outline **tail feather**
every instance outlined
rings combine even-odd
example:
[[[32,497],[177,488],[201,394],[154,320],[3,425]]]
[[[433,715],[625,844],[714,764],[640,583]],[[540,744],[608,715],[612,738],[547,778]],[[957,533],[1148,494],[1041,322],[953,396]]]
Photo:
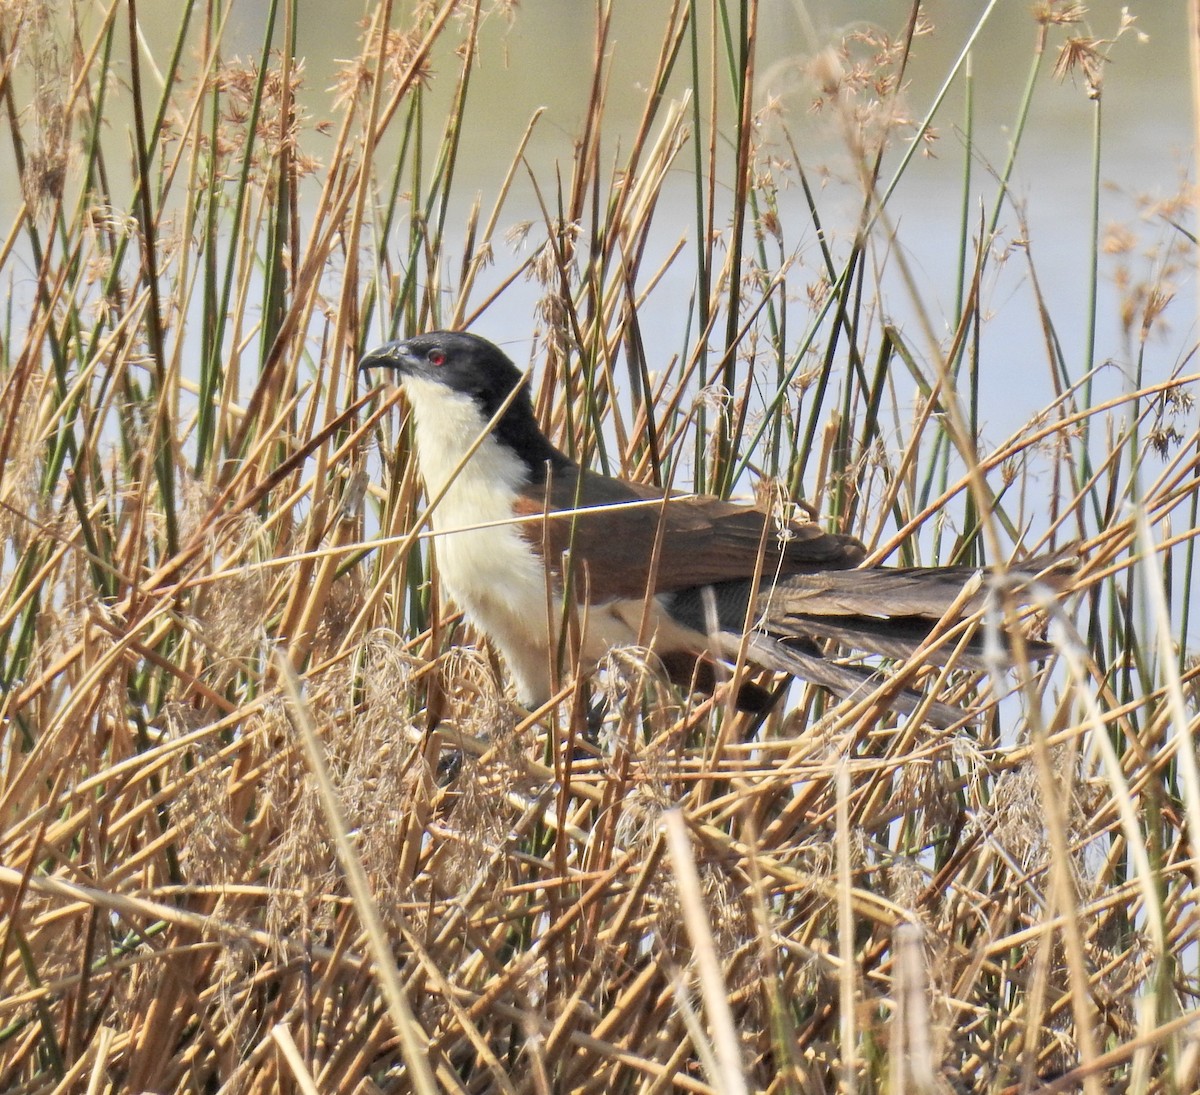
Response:
[[[866,568],[790,576],[763,589],[756,605],[762,617],[772,620],[798,616],[858,616],[892,620],[900,616],[937,620],[946,614],[957,603],[969,581],[982,573],[977,567],[954,566],[930,568]],[[1019,594],[1039,582],[1052,589],[1060,588],[1076,567],[1075,556],[1051,555],[1038,557],[1005,572],[1007,583]],[[965,615],[983,608],[988,591],[981,587],[960,606],[959,611]]]
[[[753,633],[746,639],[746,655],[749,660],[764,668],[797,677],[826,689],[844,700],[859,700],[872,693],[885,679],[878,673],[865,668],[840,664],[829,659],[800,650],[768,635]],[[924,717],[932,724],[942,729],[967,721],[970,716],[962,710],[940,702],[928,702],[924,695],[910,689],[902,689],[888,696],[886,703],[888,708],[909,716],[925,703]],[[736,657],[742,638],[724,632],[720,637],[723,655],[730,658]]]
[[[978,569],[954,567],[943,569],[903,569],[881,568],[791,576],[762,589],[756,607],[762,616],[771,619],[793,616],[859,616],[885,619],[904,617],[940,618],[962,594],[966,584],[978,575]],[[983,600],[978,594],[970,600]]]
[[[840,619],[831,617],[789,616],[770,620],[769,631],[784,638],[834,641],[843,646],[897,660],[908,660],[915,656],[930,634],[931,621],[920,618],[891,618],[851,617]],[[920,652],[924,663],[942,667],[952,663],[955,668],[975,672],[986,672],[991,664],[986,656],[983,641],[972,637],[965,644],[950,640]],[[1039,640],[1025,639],[1025,650],[1030,661],[1041,661],[1053,654],[1053,647]]]
[[[788,576],[760,592],[750,618],[755,630],[746,638],[748,659],[762,668],[799,677],[845,698],[859,698],[879,685],[879,674],[867,668],[845,665],[824,656],[820,644],[828,642],[893,659],[912,659],[926,641],[935,623],[944,618],[956,619],[982,609],[989,593],[984,587],[963,598],[967,584],[981,573],[977,567],[869,568]],[[660,596],[660,603],[678,623],[708,636],[714,652],[729,659],[737,654],[750,607],[751,583],[743,580],[687,589]],[[1020,604],[1036,600],[1038,588],[1062,589],[1079,562],[1073,552],[1036,557],[1006,571],[1004,579]],[[922,662],[983,673],[990,667],[981,638],[971,637],[966,643],[948,642],[920,653]],[[963,711],[935,702],[925,707],[927,721],[944,728],[964,721]],[[927,702],[921,694],[905,688],[886,701],[895,710],[909,715]],[[1038,640],[1026,640],[1025,653],[1031,661],[1044,660],[1054,648]]]

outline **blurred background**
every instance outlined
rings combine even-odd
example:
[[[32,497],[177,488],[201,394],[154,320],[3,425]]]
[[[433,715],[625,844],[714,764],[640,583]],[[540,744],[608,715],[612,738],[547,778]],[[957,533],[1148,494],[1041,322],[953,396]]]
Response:
[[[1191,185],[1193,135],[1185,5],[1148,0],[1126,4],[1095,0],[1078,24],[1050,27],[1008,198],[1001,208],[983,301],[985,313],[980,388],[988,403],[984,424],[994,440],[1020,425],[1039,402],[1023,402],[1013,380],[1034,382],[1045,374],[1045,342],[1023,249],[1027,245],[1064,358],[1081,374],[1088,350],[1088,281],[1084,267],[1091,248],[1093,148],[1099,126],[1099,263],[1095,360],[1117,366],[1097,377],[1098,395],[1121,390],[1136,351],[1121,323],[1122,302],[1134,284],[1159,279],[1167,266],[1175,295],[1154,331],[1148,379],[1167,375],[1195,341],[1195,291],[1191,263],[1181,252],[1179,196]],[[966,180],[964,65],[930,122],[932,136],[903,175],[886,211],[925,302],[944,302],[945,313],[926,317],[940,335],[955,310],[965,179],[975,239],[981,219],[991,217],[1040,35],[1032,3],[934,0],[922,6],[930,29],[916,40],[901,101],[914,125],[925,117],[984,11],[989,14],[970,54],[973,155]],[[591,92],[597,18],[594,5],[576,0],[526,0],[494,6],[481,31],[447,231],[447,270],[461,260],[462,240],[455,235],[477,193],[487,210],[522,135],[541,110],[501,219],[501,230],[542,219],[531,175],[545,188],[557,170],[567,173]],[[856,230],[862,190],[838,120],[815,108],[812,59],[853,33],[901,35],[911,7],[907,0],[767,1],[760,5],[755,106],[773,105],[762,127],[789,164],[795,151],[815,186],[829,240],[847,242]],[[609,38],[604,143],[615,164],[629,145],[643,109],[669,6],[668,0],[614,0]],[[357,6],[302,0],[296,6],[297,55],[304,63],[299,100],[315,122],[330,116],[339,69],[359,51],[363,26]],[[478,332],[507,345],[517,361],[527,358],[540,286],[520,278],[476,325]],[[646,328],[648,359],[678,352],[680,326],[665,319],[684,310],[692,287],[690,264],[676,263],[650,297]],[[672,170],[678,200],[656,210],[650,246],[665,256],[680,238],[696,243],[692,154],[685,151]],[[778,213],[799,291],[817,271],[815,235],[798,186],[783,184]],[[437,43],[428,76],[425,127],[434,148],[453,97],[458,66],[450,34]],[[1093,36],[1109,54],[1099,99],[1092,99],[1081,71],[1056,76],[1055,57],[1069,36]],[[268,3],[254,0],[230,7],[225,57],[260,55]],[[174,4],[144,4],[138,8],[148,57],[168,58],[179,28]],[[886,305],[901,326],[914,320],[911,296],[885,269]],[[525,255],[515,242],[509,255],[500,249],[480,291],[499,285]],[[11,224],[21,191],[13,172],[0,173],[0,215]],[[129,100],[110,94],[111,130],[125,131]],[[890,143],[881,177],[888,181],[907,144],[899,139]],[[323,147],[310,128],[302,134],[305,152],[321,161]],[[729,84],[716,89],[717,110],[729,114]],[[684,95],[680,65],[667,95]],[[708,114],[713,89],[700,88],[701,113]],[[310,199],[322,183],[320,170],[309,179]],[[389,333],[378,326],[362,342],[381,340]],[[12,286],[18,302],[33,284]],[[78,12],[85,24],[97,14],[86,7]]]
[[[1127,367],[1131,351],[1123,335],[1117,264],[1130,266],[1133,278],[1154,276],[1152,268],[1171,261],[1175,233],[1159,206],[1174,201],[1191,178],[1194,128],[1187,54],[1187,18],[1184,4],[1103,0],[1089,4],[1083,24],[1052,29],[1015,168],[1010,198],[999,219],[999,251],[1027,238],[1066,359],[1079,363],[1085,350],[1087,279],[1080,263],[1090,249],[1094,128],[1100,115],[1100,242],[1130,231],[1129,250],[1102,261],[1096,358]],[[460,210],[450,213],[449,225],[462,221],[471,196],[481,192],[485,208],[535,110],[544,111],[527,148],[530,171],[540,180],[552,178],[555,163],[566,169],[588,105],[596,34],[595,5],[574,0],[523,0],[512,5],[512,21],[494,17],[484,24],[458,170]],[[760,5],[756,107],[774,98],[780,155],[791,158],[782,133],[786,126],[804,167],[823,183],[820,199],[831,238],[845,240],[855,229],[862,193],[837,120],[813,111],[812,58],[855,30],[901,36],[911,6],[908,0],[768,0]],[[888,209],[925,298],[943,298],[952,315],[958,272],[958,228],[964,180],[964,79],[958,78],[932,120],[936,137],[903,176]],[[971,166],[972,219],[991,214],[1040,32],[1030,1],[1004,0],[994,6],[971,53],[974,162]],[[988,288],[984,387],[998,399],[986,417],[1005,433],[1023,422],[1035,404],[1022,405],[1011,381],[1031,369],[1044,374],[1044,343],[1024,261],[1013,259]],[[615,0],[604,137],[614,161],[631,139],[642,112],[669,4],[666,0]],[[935,0],[922,6],[931,29],[915,44],[903,99],[914,122],[923,119],[987,5],[979,0]],[[356,55],[361,28],[342,5],[302,0],[297,30],[310,110],[320,117],[340,59]],[[1126,14],[1136,22],[1113,46],[1099,101],[1092,100],[1080,71],[1057,79],[1053,60],[1065,34],[1114,39]],[[1177,269],[1177,294],[1155,339],[1158,368],[1171,369],[1195,342],[1195,289],[1190,263]],[[510,345],[518,360],[532,329],[536,286],[520,281],[506,292],[506,307],[488,315],[479,332]],[[657,241],[664,255],[679,235],[695,234],[690,156],[677,160],[678,206],[664,205],[656,214]],[[452,95],[456,66],[444,42],[433,63],[427,120],[431,135],[439,130]],[[231,49],[254,56],[263,44],[259,1],[235,8],[229,41]],[[653,296],[655,315],[678,314],[691,288],[686,264]],[[518,174],[506,216],[512,223],[541,218],[529,177]],[[785,227],[807,225],[802,193],[794,187],[780,194],[780,218]],[[646,330],[660,333],[659,354],[677,351],[677,325],[655,321]],[[889,299],[900,324],[910,319],[907,293]],[[159,48],[165,49],[176,24],[164,5]],[[801,264],[816,242],[811,231],[793,241]],[[892,147],[884,163],[885,181],[903,149]],[[719,109],[730,111],[729,87],[719,88]],[[497,253],[496,282],[505,274],[507,256]],[[147,34],[153,36],[155,11],[146,8]],[[699,90],[706,108],[711,90]],[[677,79],[669,93],[685,91]]]

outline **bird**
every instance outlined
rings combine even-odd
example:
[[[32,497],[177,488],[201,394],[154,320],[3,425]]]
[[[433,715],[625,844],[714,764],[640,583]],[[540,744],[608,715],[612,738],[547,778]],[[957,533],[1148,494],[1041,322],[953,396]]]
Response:
[[[948,611],[953,619],[979,609],[985,595],[963,591],[980,570],[971,566],[895,567],[865,565],[866,547],[852,535],[826,531],[814,520],[783,521],[759,507],[709,496],[682,494],[585,469],[554,445],[538,424],[525,374],[493,342],[467,331],[434,331],[385,343],[360,358],[359,371],[386,370],[400,383],[411,411],[415,452],[428,500],[438,575],[452,600],[495,647],[515,682],[517,701],[534,711],[553,697],[565,599],[579,621],[579,661],[591,670],[615,647],[648,645],[666,676],[683,687],[710,694],[720,681],[717,666],[743,659],[756,668],[803,679],[845,699],[863,698],[879,684],[877,670],[833,658],[830,651],[842,646],[889,659],[911,658]],[[883,705],[944,728],[967,720],[962,709],[930,700],[910,688],[884,689]],[[1031,559],[1007,572],[1016,583],[1060,589],[1074,564],[1061,554]],[[743,711],[764,712],[779,694],[749,680],[739,686],[735,705]],[[990,666],[981,640],[974,638],[956,648],[954,666],[983,672]],[[1045,642],[1026,640],[1026,655],[1039,660],[1052,652]],[[931,664],[944,665],[949,654],[936,648],[921,655]]]

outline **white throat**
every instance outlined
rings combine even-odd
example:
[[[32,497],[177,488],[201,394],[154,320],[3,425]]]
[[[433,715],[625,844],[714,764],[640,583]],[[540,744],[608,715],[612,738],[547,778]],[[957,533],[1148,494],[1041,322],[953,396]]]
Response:
[[[557,600],[548,589],[546,570],[515,524],[495,524],[513,520],[520,489],[530,481],[525,462],[490,434],[464,464],[463,457],[487,427],[488,420],[471,397],[429,380],[406,375],[403,384],[413,412],[418,457],[428,497],[432,501],[445,491],[433,512],[434,545],[439,573],[446,591],[475,624],[490,636],[506,659],[524,703],[540,702],[548,692],[550,673],[548,657],[551,615],[557,620]]]
[[[451,389],[437,382],[414,376],[405,376],[402,383],[414,415],[416,440],[421,472],[430,500],[436,497],[450,484],[445,497],[435,510],[433,520],[435,529],[459,528],[486,520],[477,513],[465,515],[474,518],[451,524],[447,513],[468,503],[494,509],[479,494],[497,491],[504,495],[505,513],[489,519],[511,518],[513,499],[518,488],[528,481],[528,472],[523,462],[491,435],[483,439],[470,459],[463,463],[464,456],[479,440],[489,422],[471,396]]]
[[[471,397],[424,378],[405,376],[403,382],[414,416],[418,457],[429,500],[442,496],[433,513],[434,548],[443,588],[478,628],[486,633],[503,656],[515,680],[519,699],[528,706],[537,706],[552,694],[552,665],[557,658],[562,602],[559,589],[531,544],[513,521],[523,488],[531,481],[527,465],[492,433],[483,440],[468,461],[462,458],[487,427],[488,420]],[[594,663],[612,646],[636,643],[641,627],[642,599],[593,607],[583,641],[583,657]]]

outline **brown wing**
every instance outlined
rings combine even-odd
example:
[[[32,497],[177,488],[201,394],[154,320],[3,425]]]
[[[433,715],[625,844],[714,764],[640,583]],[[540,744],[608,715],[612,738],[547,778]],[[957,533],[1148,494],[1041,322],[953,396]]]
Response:
[[[667,497],[658,489],[569,467],[554,471],[547,488],[531,488],[521,507],[526,514],[551,513],[547,519],[522,525],[526,537],[537,543],[555,572],[560,571],[563,554],[570,546],[575,565],[585,568],[592,599],[601,602],[752,577],[759,565],[767,578],[857,567],[865,553],[861,543],[852,537],[826,533],[813,523],[791,524],[781,537],[772,518],[758,509],[705,496]],[[768,523],[765,551],[762,544],[764,523]],[[581,511],[556,517],[558,511]]]

